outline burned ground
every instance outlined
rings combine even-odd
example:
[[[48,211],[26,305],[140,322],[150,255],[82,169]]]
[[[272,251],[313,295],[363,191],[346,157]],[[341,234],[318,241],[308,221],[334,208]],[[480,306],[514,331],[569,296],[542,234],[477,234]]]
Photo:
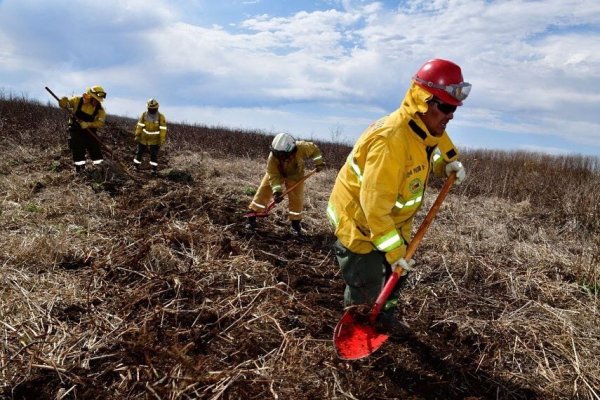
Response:
[[[2,201],[2,285],[0,309],[3,315],[0,390],[7,399],[187,399],[340,398],[375,399],[530,399],[597,398],[599,382],[598,294],[588,283],[598,281],[598,241],[565,226],[549,225],[527,200],[513,203],[494,197],[468,197],[452,192],[415,255],[419,270],[411,275],[401,297],[402,319],[410,326],[405,334],[393,337],[368,359],[350,362],[338,359],[332,344],[333,330],[342,313],[344,285],[331,249],[334,238],[323,211],[337,171],[333,167],[307,181],[305,237],[291,236],[283,202],[269,217],[260,219],[257,232],[246,230],[243,217],[252,192],[264,172],[264,160],[166,145],[161,154],[164,167],[158,177],[130,169],[131,144],[126,138],[127,126],[111,127],[116,162],[74,178],[68,153],[61,144],[45,147],[13,146],[0,161]],[[426,208],[436,195],[432,188]]]

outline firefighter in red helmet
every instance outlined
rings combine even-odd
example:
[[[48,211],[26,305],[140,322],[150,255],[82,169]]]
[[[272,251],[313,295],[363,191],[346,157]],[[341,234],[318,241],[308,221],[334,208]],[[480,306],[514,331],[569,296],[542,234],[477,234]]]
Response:
[[[328,204],[327,215],[334,228],[337,239],[334,250],[346,284],[344,300],[345,306],[360,304],[373,304],[385,282],[397,265],[401,265],[405,271],[413,270],[413,261],[403,259],[410,239],[413,219],[423,202],[427,180],[430,172],[440,175],[456,172],[455,184],[459,184],[465,177],[465,170],[458,159],[459,153],[446,132],[447,124],[453,119],[454,113],[470,93],[471,85],[463,80],[461,68],[450,60],[434,59],[424,63],[414,76],[400,107],[392,113],[374,122],[362,133],[338,174]],[[389,330],[399,325],[395,313],[398,297],[398,285],[378,317],[383,330]],[[400,284],[406,280],[406,276],[400,280]]]

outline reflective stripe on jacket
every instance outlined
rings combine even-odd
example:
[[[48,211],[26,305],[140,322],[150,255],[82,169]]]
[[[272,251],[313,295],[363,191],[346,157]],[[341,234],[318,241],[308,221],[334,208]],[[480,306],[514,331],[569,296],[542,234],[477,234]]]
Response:
[[[446,163],[456,159],[458,154],[446,132],[440,137],[431,136],[415,112],[423,112],[427,109],[426,101],[431,95],[412,84],[401,107],[391,114],[378,120],[369,126],[358,140],[337,177],[328,204],[327,215],[334,227],[337,238],[347,249],[359,254],[366,254],[376,249],[385,253],[390,264],[404,256],[407,243],[410,239],[413,217],[422,204],[428,176],[431,170],[442,175]]]
[[[140,143],[146,145],[163,145],[166,139],[167,129],[166,118],[162,113],[158,112],[153,115],[144,111],[140,116],[137,123],[135,133],[136,140]]]
[[[269,176],[269,183],[273,192],[281,191],[282,193],[285,189],[284,184],[284,178],[295,181],[301,179],[305,173],[305,159],[311,158],[317,166],[323,163],[321,151],[313,142],[301,141],[296,141],[297,150],[291,158],[282,162],[270,152],[267,162],[267,173]]]

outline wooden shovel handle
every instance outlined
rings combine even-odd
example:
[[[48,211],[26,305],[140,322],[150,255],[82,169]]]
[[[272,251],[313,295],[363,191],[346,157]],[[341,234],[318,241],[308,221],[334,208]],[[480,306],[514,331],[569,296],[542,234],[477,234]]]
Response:
[[[456,173],[452,173],[447,179],[436,199],[431,207],[412,240],[410,242],[405,255],[405,260],[411,259],[424,236],[427,230],[437,213],[454,182],[456,177]]]
[[[405,254],[404,259],[408,261],[411,259],[424,236],[427,230],[437,213],[447,194],[455,181],[456,173],[452,173],[446,181],[437,197],[420,226],[414,237],[410,242]],[[378,297],[370,314],[370,319],[373,323],[383,306],[391,294],[404,270],[399,264],[394,270]]]
[[[316,173],[317,172],[316,169],[309,172],[305,175],[293,185],[285,190],[282,194],[282,197],[286,195],[294,189],[301,183],[303,182],[312,175]]]
[[[271,200],[266,207],[265,211],[259,212],[251,212],[244,215],[246,217],[264,217],[268,216],[272,208],[274,208],[277,203],[273,200]],[[317,172],[316,168],[305,175],[293,185],[285,190],[282,194],[282,198],[286,195],[298,186],[298,185]]]

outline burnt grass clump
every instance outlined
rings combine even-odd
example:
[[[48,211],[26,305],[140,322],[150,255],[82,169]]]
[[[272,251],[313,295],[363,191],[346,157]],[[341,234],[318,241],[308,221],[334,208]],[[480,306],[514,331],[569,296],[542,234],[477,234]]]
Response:
[[[246,230],[244,215],[252,193],[261,179],[272,133],[170,123],[168,143],[160,152],[161,172],[153,177],[145,165],[141,172],[132,169],[134,120],[113,115],[100,135],[113,152],[104,166],[74,177],[66,144],[66,117],[60,109],[20,97],[0,95],[0,189],[2,204],[0,215],[0,303],[2,344],[0,352],[0,397],[8,399],[318,399],[595,399],[600,395],[600,348],[598,298],[600,279],[600,183],[598,159],[582,157],[552,157],[538,154],[469,151],[463,157],[469,175],[465,184],[454,188],[416,253],[418,270],[410,275],[401,293],[400,317],[408,327],[405,333],[392,336],[379,351],[360,361],[339,360],[332,343],[333,330],[342,314],[344,284],[331,249],[335,238],[323,213],[335,176],[351,148],[342,144],[319,142],[329,168],[307,181],[303,238],[291,235],[284,204],[259,221],[258,231]],[[419,223],[442,181],[433,178],[425,206],[417,218]]]

